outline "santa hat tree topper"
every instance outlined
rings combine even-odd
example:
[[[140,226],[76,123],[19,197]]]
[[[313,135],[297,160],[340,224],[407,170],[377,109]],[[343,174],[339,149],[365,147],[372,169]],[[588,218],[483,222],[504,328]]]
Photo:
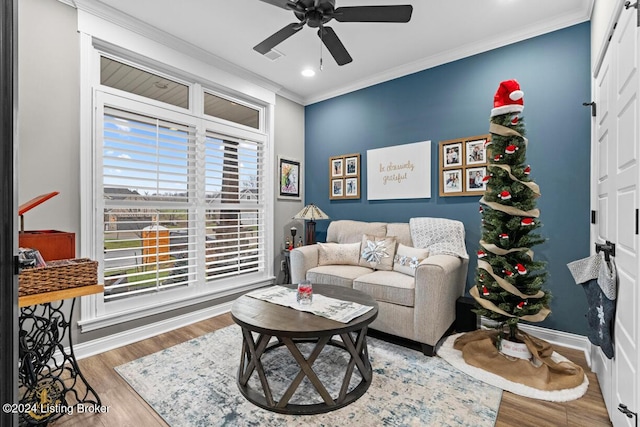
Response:
[[[507,80],[500,83],[500,85],[494,97],[494,107],[491,111],[491,117],[504,114],[513,113],[519,113],[523,111],[524,105],[524,94],[520,87],[519,83],[515,80]]]

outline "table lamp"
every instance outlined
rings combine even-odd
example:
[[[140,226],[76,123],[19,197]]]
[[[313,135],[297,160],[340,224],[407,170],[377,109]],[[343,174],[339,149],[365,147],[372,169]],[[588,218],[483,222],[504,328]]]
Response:
[[[315,220],[326,220],[330,217],[314,204],[310,204],[305,207],[292,218],[295,219],[300,219],[307,220],[305,230],[305,244],[309,245],[311,244],[315,244]]]

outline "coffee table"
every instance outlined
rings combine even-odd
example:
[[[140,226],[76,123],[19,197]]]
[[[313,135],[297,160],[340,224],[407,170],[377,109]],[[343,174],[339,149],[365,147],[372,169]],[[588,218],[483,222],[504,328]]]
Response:
[[[345,287],[328,285],[313,285],[314,293],[328,297],[373,306],[371,310],[347,323],[342,323],[309,313],[243,295],[234,302],[231,312],[233,320],[241,327],[243,339],[240,363],[237,379],[238,387],[243,396],[253,403],[265,409],[280,413],[291,414],[318,414],[338,409],[353,402],[363,395],[370,385],[372,377],[372,368],[369,360],[366,340],[368,325],[378,316],[378,306],[375,300],[365,293]],[[285,347],[296,361],[300,369],[278,401],[274,398],[263,363],[263,356],[267,353]],[[348,364],[335,371],[337,375],[343,374],[341,389],[335,397],[331,395],[314,370],[313,365],[328,344],[349,353]],[[300,404],[288,403],[296,390],[306,376],[322,399],[321,403]],[[298,347],[299,343],[310,343],[316,343],[308,357],[304,356]],[[362,380],[349,392],[349,386],[352,375],[357,366]],[[261,389],[250,386],[249,381],[254,372],[258,373]],[[333,339],[338,335],[341,340]]]

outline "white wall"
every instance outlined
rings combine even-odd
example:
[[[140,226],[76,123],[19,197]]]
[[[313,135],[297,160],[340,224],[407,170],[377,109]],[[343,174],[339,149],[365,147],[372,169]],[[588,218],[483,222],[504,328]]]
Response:
[[[301,161],[302,178],[304,179],[304,107],[278,95],[276,100],[275,115],[275,127],[274,131],[276,162],[278,155]],[[282,259],[281,250],[286,235],[290,234],[291,227],[297,227],[297,236],[304,236],[304,224],[300,221],[290,219],[304,207],[304,181],[303,179],[301,189],[302,201],[276,199],[275,208],[274,249],[275,258],[274,263],[274,272],[278,279],[277,283],[282,283],[284,274],[280,269]],[[276,181],[275,195],[279,194]]]
[[[59,190],[59,195],[24,215],[25,229],[55,229],[77,233],[80,227],[79,146],[79,38],[76,28],[76,10],[55,0],[20,0],[18,4],[18,82],[19,86],[18,135],[18,203],[22,204],[38,195]]]

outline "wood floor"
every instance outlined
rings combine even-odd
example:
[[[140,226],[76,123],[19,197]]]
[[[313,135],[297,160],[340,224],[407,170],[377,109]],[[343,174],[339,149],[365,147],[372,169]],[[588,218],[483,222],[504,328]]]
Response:
[[[82,372],[101,398],[103,405],[108,406],[108,412],[100,414],[76,414],[65,416],[50,424],[57,427],[137,427],[168,426],[165,422],[134,392],[114,370],[114,367],[224,327],[234,323],[228,313],[139,342],[78,361]],[[590,383],[587,393],[581,399],[564,403],[554,403],[521,397],[504,391],[495,427],[581,426],[611,426],[595,374],[591,373],[581,351],[556,347],[557,352],[583,367],[587,373]]]

